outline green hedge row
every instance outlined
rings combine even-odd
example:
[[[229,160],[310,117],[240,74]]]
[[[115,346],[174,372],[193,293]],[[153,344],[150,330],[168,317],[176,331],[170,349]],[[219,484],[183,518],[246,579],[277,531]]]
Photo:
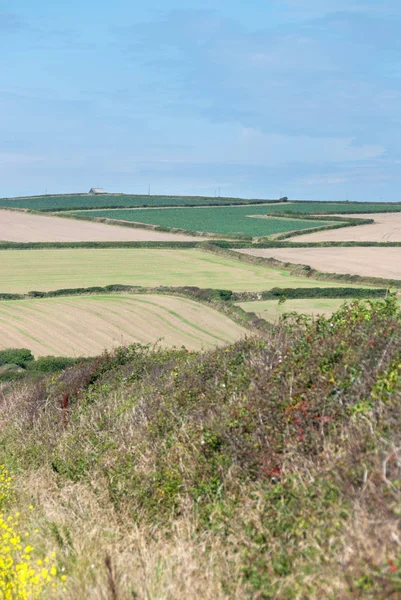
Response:
[[[309,248],[332,247],[401,247],[401,242],[397,242],[351,241],[339,241],[305,242],[286,242],[273,240],[275,241],[265,241],[247,246],[244,244],[238,245],[235,243],[228,242],[229,245],[224,246],[218,245],[221,247],[232,248],[234,249],[240,247],[265,248]],[[211,245],[217,245],[213,241]]]
[[[0,242],[0,250],[18,250],[41,249],[52,249],[79,248],[86,249],[103,248],[107,249],[120,248],[170,248],[174,249],[195,248],[203,243],[189,241],[187,242],[178,242],[172,241],[168,242],[146,241],[127,241],[123,242],[29,242],[25,243],[15,242]],[[222,247],[229,247],[228,242]],[[248,245],[244,244],[245,248]]]
[[[230,249],[249,248],[308,248],[331,247],[401,247],[401,242],[370,242],[366,241],[356,242],[351,241],[337,242],[325,241],[327,242],[291,242],[281,241],[277,240],[257,242],[253,244],[247,241],[217,240],[207,240],[199,242],[186,241],[180,242],[170,241],[166,242],[150,241],[97,242],[0,242],[0,250],[69,249],[94,249],[98,248],[109,249],[129,248],[172,249],[190,249],[194,248],[205,249],[214,247]]]
[[[200,288],[193,286],[172,287],[168,286],[161,286],[156,288],[115,284],[104,286],[96,286],[81,288],[66,288],[48,292],[40,291],[32,291],[27,294],[0,294],[0,300],[17,300],[33,298],[46,298],[79,295],[121,293],[140,294],[172,294],[184,296],[196,300],[214,303],[219,302],[236,302],[251,299],[272,299],[284,296],[289,298],[384,298],[388,293],[386,288],[351,288],[347,287],[335,288],[275,288],[261,292],[234,292],[230,290]]]
[[[143,293],[180,294],[192,298],[212,302],[230,301],[233,292],[229,290],[209,289],[205,289],[192,286],[174,287],[166,286],[162,286],[155,288],[150,288],[139,286],[133,286],[118,284],[113,284],[103,287],[99,286],[95,286],[84,288],[66,288],[48,292],[40,291],[32,291],[24,296],[16,295],[16,298],[5,298],[3,299],[40,298],[47,298],[65,296],[95,294],[102,294],[119,293],[123,292],[132,294]],[[0,293],[0,300],[4,297]],[[4,296],[10,296],[9,294],[5,294]]]
[[[280,241],[276,240],[258,242],[253,244],[246,241],[216,240],[211,240],[199,242],[178,242],[172,241],[166,242],[148,241],[96,242],[0,242],[0,250],[17,250],[60,249],[94,249],[98,248],[109,249],[129,248],[136,249],[146,248],[155,249],[190,249],[194,248],[205,249],[214,247],[230,249],[249,248],[261,249],[268,248],[309,248],[332,247],[401,247],[401,242],[373,242],[365,241],[357,242],[352,241],[298,242],[290,242]]]

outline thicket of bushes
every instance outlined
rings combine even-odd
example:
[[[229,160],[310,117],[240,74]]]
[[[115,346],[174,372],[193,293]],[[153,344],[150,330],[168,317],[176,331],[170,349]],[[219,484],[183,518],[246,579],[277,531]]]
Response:
[[[34,360],[34,356],[30,350],[22,348],[23,349],[8,349],[0,351],[0,366],[8,364],[14,364],[21,367],[26,367],[28,363]]]
[[[393,299],[352,304],[328,319],[306,320],[302,317],[263,336],[204,354],[133,346],[71,368],[46,385],[11,386],[0,395],[0,459],[11,472],[18,471],[18,484],[42,516],[42,539],[53,546],[67,578],[65,598],[108,597],[117,599],[144,598],[256,598],[292,600],[299,598],[396,598],[401,592],[401,551],[399,547],[401,459],[401,317]]]
[[[49,356],[35,358],[30,349],[7,349],[0,351],[0,382],[30,378],[37,379],[41,379],[44,374],[54,374],[74,365],[84,362],[91,359]]]

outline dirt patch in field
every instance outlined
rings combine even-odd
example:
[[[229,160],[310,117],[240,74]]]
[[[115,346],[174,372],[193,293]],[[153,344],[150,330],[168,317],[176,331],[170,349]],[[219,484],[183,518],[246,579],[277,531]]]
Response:
[[[290,241],[311,242],[340,241],[365,241],[388,242],[392,241],[397,242],[401,241],[401,212],[395,213],[384,213],[337,215],[342,217],[375,219],[375,224],[363,225],[319,232],[293,237]],[[330,214],[324,216],[329,218]]]
[[[117,241],[194,241],[204,239],[184,235],[160,232],[145,229],[131,228],[107,224],[70,219],[45,215],[41,215],[5,210],[0,210],[0,240],[15,242],[86,242],[95,241],[100,242]]]
[[[354,247],[346,248],[336,247],[334,248],[289,248],[267,249],[250,249],[238,250],[240,253],[263,257],[271,257],[284,262],[307,265],[322,272],[359,275],[401,280],[401,248],[365,247]]]
[[[139,343],[145,344],[158,342],[165,346],[184,345],[189,349],[211,348],[233,342],[246,335],[247,331],[222,314],[213,309],[198,303],[178,297],[155,295],[103,295],[0,302],[0,349],[11,347],[29,347],[35,356],[50,355],[87,356],[100,354],[103,350],[124,344]]]

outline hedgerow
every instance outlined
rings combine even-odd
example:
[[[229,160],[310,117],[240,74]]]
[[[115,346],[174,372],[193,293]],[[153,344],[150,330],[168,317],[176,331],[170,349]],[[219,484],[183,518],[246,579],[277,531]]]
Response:
[[[277,239],[271,240],[259,240],[253,243],[249,240],[235,240],[211,239],[197,242],[187,241],[180,242],[170,241],[165,242],[151,241],[95,242],[0,242],[0,250],[58,249],[79,248],[144,248],[187,249],[196,248],[200,249],[213,247],[231,249],[254,248],[308,248],[331,247],[401,247],[401,242],[380,242],[348,241],[338,242],[334,241],[318,242],[289,242],[281,241]]]

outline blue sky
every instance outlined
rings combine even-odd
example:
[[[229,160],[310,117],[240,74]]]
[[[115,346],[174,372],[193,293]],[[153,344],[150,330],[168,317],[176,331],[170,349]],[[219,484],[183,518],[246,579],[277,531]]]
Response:
[[[214,195],[219,187],[221,195],[270,198],[285,194],[292,198],[377,200],[401,200],[401,3],[396,0],[254,0],[250,4],[240,0],[148,0],[146,4],[125,0],[70,0],[64,3],[47,0],[0,0],[0,196],[86,191],[97,184],[109,191],[147,193],[149,183],[153,193]]]

